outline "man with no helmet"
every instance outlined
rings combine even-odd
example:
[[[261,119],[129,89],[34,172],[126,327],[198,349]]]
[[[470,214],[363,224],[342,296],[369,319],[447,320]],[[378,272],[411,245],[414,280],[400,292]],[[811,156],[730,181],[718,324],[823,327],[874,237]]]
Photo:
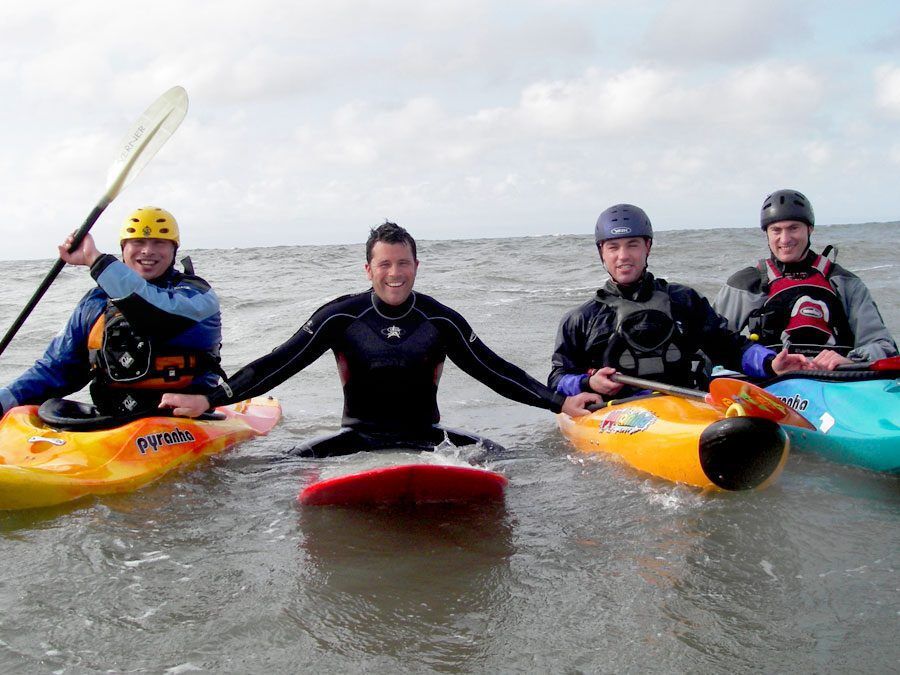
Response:
[[[269,354],[244,367],[208,396],[165,395],[162,402],[178,415],[196,416],[209,408],[265,393],[312,363],[329,349],[334,353],[344,392],[343,428],[337,434],[307,442],[295,451],[300,455],[322,457],[366,450],[402,447],[430,449],[447,438],[456,445],[468,445],[485,439],[441,427],[436,394],[446,356],[463,370],[507,398],[555,412],[564,411],[572,415],[587,414],[586,406],[600,397],[580,392],[568,397],[552,391],[489,349],[460,314],[430,297],[413,290],[419,263],[414,239],[401,226],[388,222],[372,230],[366,245],[365,273],[373,286],[366,292],[339,297],[317,310],[290,339]]]

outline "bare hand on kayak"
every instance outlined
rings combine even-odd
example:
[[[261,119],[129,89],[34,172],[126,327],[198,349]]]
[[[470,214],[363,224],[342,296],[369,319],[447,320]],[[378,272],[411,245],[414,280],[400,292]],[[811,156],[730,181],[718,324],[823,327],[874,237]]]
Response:
[[[72,265],[82,265],[90,267],[101,253],[96,247],[95,243],[92,237],[89,233],[85,235],[78,247],[70,253],[69,250],[74,241],[75,233],[73,232],[58,248],[60,258],[65,262]]]
[[[832,350],[827,349],[822,351],[812,359],[812,365],[814,369],[821,370],[834,370],[837,366],[855,363],[850,359],[845,357]]]
[[[790,353],[785,349],[779,352],[771,363],[772,369],[777,376],[787,372],[803,370],[809,370],[813,368],[813,364],[808,358],[801,354],[796,354]]]
[[[591,393],[581,393],[576,395],[567,397],[562,408],[562,412],[567,414],[572,417],[579,417],[590,413],[591,411],[587,409],[588,405],[602,402],[602,398],[599,395]]]
[[[172,408],[174,416],[185,417],[198,417],[210,408],[210,403],[206,396],[200,395],[165,393],[162,398],[158,408]]]
[[[616,374],[616,369],[611,367],[604,367],[598,369],[591,375],[589,380],[590,386],[593,391],[608,397],[618,393],[624,385],[610,379],[612,375]]]

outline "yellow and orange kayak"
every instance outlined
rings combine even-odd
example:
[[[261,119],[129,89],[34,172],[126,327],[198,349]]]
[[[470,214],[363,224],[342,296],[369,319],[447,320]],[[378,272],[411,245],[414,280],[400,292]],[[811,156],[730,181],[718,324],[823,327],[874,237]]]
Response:
[[[743,490],[764,487],[775,479],[783,467],[789,451],[789,442],[786,434],[776,422],[758,417],[726,416],[724,411],[705,402],[671,395],[650,394],[612,402],[585,417],[572,418],[564,414],[557,415],[560,429],[578,451],[586,453],[611,453],[639,470],[673,481],[712,490]]]
[[[281,406],[275,398],[257,398],[217,409],[219,419],[199,420],[173,417],[144,417],[115,428],[91,431],[68,431],[51,428],[38,417],[38,406],[20,406],[9,410],[0,423],[0,509],[8,510],[47,506],[67,502],[88,495],[128,492],[154,481],[175,468],[193,463],[205,456],[218,453],[239,442],[268,432],[281,418]]]

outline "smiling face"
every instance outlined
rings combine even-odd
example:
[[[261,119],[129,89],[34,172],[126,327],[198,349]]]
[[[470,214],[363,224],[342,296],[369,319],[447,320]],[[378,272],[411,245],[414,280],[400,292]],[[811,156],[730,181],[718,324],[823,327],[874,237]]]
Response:
[[[142,238],[138,239],[128,239],[123,242],[122,250],[124,263],[144,279],[149,281],[160,277],[174,262],[176,246],[173,241],[160,239]]]
[[[651,246],[651,242],[643,237],[629,237],[631,238],[613,239],[604,241],[601,246],[600,253],[603,263],[613,280],[619,285],[630,285],[639,280],[644,271]]]
[[[808,247],[810,234],[812,227],[803,222],[797,221],[781,221],[770,224],[766,229],[766,234],[770,251],[782,263],[798,262],[804,258]]]
[[[378,298],[389,305],[396,306],[406,301],[412,291],[419,262],[414,257],[411,246],[407,243],[397,244],[391,244],[383,242],[376,242],[372,249],[371,260],[365,266],[366,273]]]

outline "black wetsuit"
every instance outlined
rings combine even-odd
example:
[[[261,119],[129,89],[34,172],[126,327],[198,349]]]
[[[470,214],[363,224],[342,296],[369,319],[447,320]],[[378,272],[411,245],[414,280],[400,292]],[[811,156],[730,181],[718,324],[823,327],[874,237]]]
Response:
[[[212,405],[220,405],[265,393],[315,361],[329,348],[334,352],[344,391],[343,429],[340,433],[302,445],[298,455],[326,456],[379,447],[432,447],[442,441],[446,430],[455,446],[483,440],[475,436],[438,427],[440,417],[436,397],[443,364],[447,355],[460,368],[500,394],[515,401],[559,412],[565,399],[487,348],[460,314],[426,295],[412,293],[405,303],[395,307],[384,303],[371,291],[344,296],[322,306],[286,343],[240,370],[208,397]]]

